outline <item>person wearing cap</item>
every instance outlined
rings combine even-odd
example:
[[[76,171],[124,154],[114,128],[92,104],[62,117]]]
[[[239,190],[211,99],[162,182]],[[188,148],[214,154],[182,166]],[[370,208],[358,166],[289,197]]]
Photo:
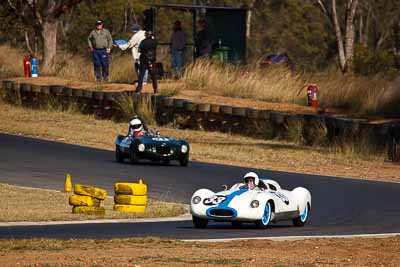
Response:
[[[150,31],[145,31],[145,38],[139,45],[139,50],[140,54],[139,63],[140,68],[139,73],[139,79],[138,84],[136,90],[137,93],[140,93],[142,89],[143,79],[145,71],[148,70],[151,76],[153,89],[155,94],[158,93],[157,75],[157,71],[155,65],[156,61],[156,57],[157,43],[153,36],[153,33]]]
[[[141,29],[140,25],[136,24],[132,25],[132,30],[133,34],[130,40],[125,44],[118,45],[118,47],[122,50],[131,49],[134,62],[134,65],[137,77],[139,77],[139,69],[140,71],[139,62],[140,64],[139,57],[140,59],[139,45],[145,38],[145,31]],[[146,70],[144,74],[143,83],[147,82],[148,75],[148,71]]]
[[[104,81],[108,81],[109,71],[109,54],[113,46],[113,42],[112,37],[110,33],[107,29],[103,28],[103,22],[100,20],[96,20],[96,29],[92,30],[88,37],[88,43],[89,51],[92,55],[92,58],[94,67],[94,71],[97,81],[100,82],[102,77]]]

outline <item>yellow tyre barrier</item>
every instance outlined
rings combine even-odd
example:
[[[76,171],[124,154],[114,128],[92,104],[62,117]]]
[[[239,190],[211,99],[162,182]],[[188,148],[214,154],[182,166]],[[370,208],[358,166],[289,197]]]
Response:
[[[145,210],[146,206],[130,205],[126,205],[116,204],[114,205],[114,209],[115,211],[126,212],[130,212],[141,213],[145,212]]]
[[[74,206],[72,210],[72,213],[77,214],[97,215],[104,215],[105,213],[105,208],[103,207],[97,207],[79,206]]]
[[[145,206],[147,203],[147,198],[144,194],[144,196],[123,195],[118,194],[120,195],[114,195],[114,200],[115,204],[132,205],[141,205]]]
[[[140,183],[115,183],[114,188],[116,194],[127,195],[143,196],[147,194],[147,185],[142,183],[141,179],[139,182]]]
[[[79,184],[76,184],[74,188],[74,193],[78,195],[88,196],[96,198],[100,200],[104,200],[105,199],[107,194],[106,190],[99,188],[88,186],[83,185]]]
[[[95,207],[99,207],[100,205],[100,200],[93,197],[87,196],[75,195],[73,195],[69,197],[69,204],[72,206],[84,206]]]

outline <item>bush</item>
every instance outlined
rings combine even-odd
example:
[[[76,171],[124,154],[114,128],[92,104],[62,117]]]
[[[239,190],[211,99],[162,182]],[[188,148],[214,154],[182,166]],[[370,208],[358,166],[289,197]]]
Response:
[[[391,76],[398,74],[398,70],[395,64],[395,58],[393,52],[389,50],[383,50],[375,51],[359,44],[355,46],[354,62],[354,69],[355,73],[365,75],[372,75],[382,73]]]

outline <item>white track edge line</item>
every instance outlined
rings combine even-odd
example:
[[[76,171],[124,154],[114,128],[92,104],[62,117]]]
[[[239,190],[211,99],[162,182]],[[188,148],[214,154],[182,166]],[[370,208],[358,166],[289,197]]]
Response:
[[[233,238],[211,239],[181,239],[181,241],[188,242],[228,242],[235,241],[256,240],[260,240],[283,241],[291,241],[311,239],[320,239],[343,238],[386,238],[400,236],[400,233],[384,233],[382,234],[366,234],[344,235],[329,235],[323,236],[325,235],[311,236],[289,236],[267,237],[247,237]]]
[[[58,225],[63,225],[86,224],[90,224],[113,223],[139,223],[156,222],[160,222],[183,221],[189,220],[193,219],[187,214],[175,217],[155,218],[149,218],[127,219],[107,219],[93,220],[71,221],[53,221],[31,222],[0,222],[0,227],[26,226],[35,226]]]

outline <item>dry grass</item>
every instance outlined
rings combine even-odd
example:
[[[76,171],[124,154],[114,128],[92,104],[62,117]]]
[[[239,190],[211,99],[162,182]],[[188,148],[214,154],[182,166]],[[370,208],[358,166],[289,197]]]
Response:
[[[223,65],[215,63],[211,61],[198,61],[186,69],[183,79],[185,88],[196,89],[219,95],[232,97],[251,98],[265,101],[280,102],[289,102],[294,103],[302,100],[298,95],[299,91],[305,86],[304,82],[299,74],[293,74],[280,68],[275,68],[267,71],[259,69],[249,68],[242,68],[229,65]]]
[[[358,116],[400,116],[400,109],[397,104],[400,100],[400,91],[398,87],[398,80],[391,81],[379,76],[373,77],[362,77],[350,75],[345,76],[337,72],[330,72],[310,74],[302,73],[294,73],[282,67],[276,67],[265,69],[246,67],[237,67],[229,65],[223,65],[209,61],[200,61],[188,67],[184,75],[182,87],[186,89],[196,89],[210,94],[274,102],[281,102],[301,104],[306,104],[306,87],[311,83],[317,83],[320,89],[320,105],[325,108],[340,108],[351,114]]]
[[[106,214],[103,216],[72,214],[72,207],[68,205],[68,199],[71,194],[58,191],[29,188],[19,187],[0,183],[0,193],[2,201],[0,201],[0,221],[4,222],[11,221],[48,221],[71,220],[79,220],[103,218],[123,219],[124,218],[142,218],[165,217],[176,216],[186,213],[185,209],[182,204],[170,203],[149,199],[145,213],[141,214],[129,213],[124,213],[113,211],[113,207],[114,201],[112,197],[107,197],[102,204],[106,209]]]
[[[23,76],[24,75],[23,68],[23,59],[24,55],[23,51],[13,48],[7,45],[0,45],[0,79],[3,78],[19,76]]]
[[[253,266],[272,266],[276,267],[299,266],[399,266],[400,262],[398,255],[400,251],[400,237],[379,239],[365,238],[336,239],[317,239],[294,241],[279,241],[259,240],[237,241],[217,243],[184,242],[164,240],[156,238],[140,238],[105,240],[54,240],[42,239],[20,240],[0,240],[0,258],[3,266],[116,266]]]
[[[117,108],[121,113],[126,121],[128,121],[136,115],[143,119],[148,124],[155,124],[155,108],[150,96],[147,98],[140,98],[138,102],[135,104],[133,97],[123,96],[116,99]]]
[[[95,82],[92,62],[89,54],[84,56],[80,55],[72,55],[65,53],[59,53],[55,67],[54,72],[59,77],[68,79],[72,79],[82,81],[88,81]],[[114,53],[110,55],[109,78],[110,82],[125,83],[132,84],[134,80],[137,80],[133,62],[131,55],[127,53],[125,54]]]
[[[284,142],[264,140],[222,133],[187,130],[179,130],[169,127],[159,127],[158,129],[163,135],[187,139],[191,145],[191,159],[209,162],[228,164],[246,167],[256,167],[276,170],[350,177],[376,179],[400,182],[400,166],[384,162],[384,155],[357,154],[352,152],[351,146],[345,151],[330,149],[322,147],[313,147]],[[70,143],[113,150],[115,136],[125,133],[127,129],[127,123],[117,123],[107,120],[97,120],[92,116],[56,111],[34,110],[0,103],[0,132],[19,134]],[[255,159],[254,155],[258,155]]]

